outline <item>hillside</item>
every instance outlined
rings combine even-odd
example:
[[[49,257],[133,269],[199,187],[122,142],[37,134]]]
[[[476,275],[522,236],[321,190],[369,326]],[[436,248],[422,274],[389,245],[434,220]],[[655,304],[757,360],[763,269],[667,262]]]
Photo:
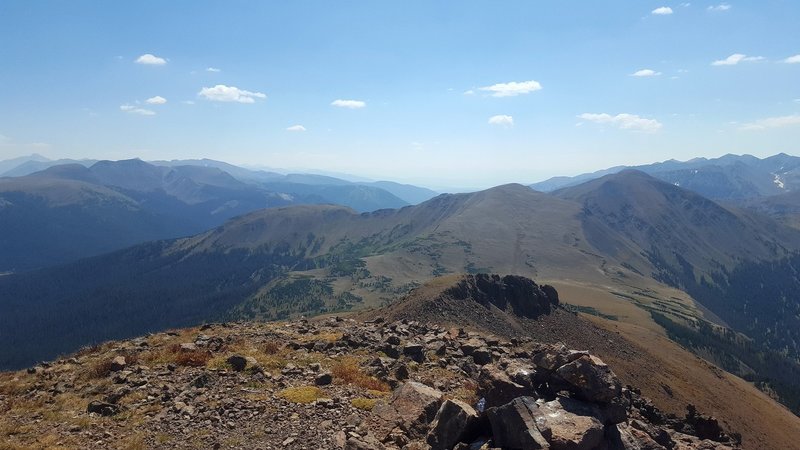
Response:
[[[57,265],[91,255],[99,254],[154,239],[191,234],[200,231],[197,227],[188,226],[176,218],[164,217],[143,207],[139,202],[121,193],[108,188],[80,181],[36,178],[19,179],[0,179],[0,223],[3,231],[0,235],[0,272],[23,271],[46,265]]]
[[[741,206],[771,217],[789,226],[796,228],[800,228],[800,191],[796,191],[768,197],[751,199],[746,201],[740,202]]]
[[[266,323],[211,324],[87,348],[78,353],[22,372],[0,374],[0,426],[9,448],[78,448],[92,445],[113,448],[251,448],[258,446],[289,448],[461,448],[456,443],[487,443],[506,448],[532,448],[527,438],[549,448],[651,448],[717,449],[744,448],[794,448],[798,420],[752,389],[735,393],[753,408],[730,417],[682,404],[678,415],[662,412],[616,369],[588,353],[507,332],[498,336],[465,324],[467,330],[418,321],[383,319],[384,311],[374,311],[369,321],[335,318]],[[494,308],[509,300],[508,315],[537,328],[573,322],[577,334],[616,340],[612,348],[620,354],[639,351],[632,345],[559,308],[555,292],[543,287],[544,302],[526,302],[540,287],[520,277],[493,278],[444,281],[416,292],[409,302],[438,304],[440,299],[425,296],[426,289],[444,291],[468,308]],[[517,315],[514,311],[519,307],[538,311],[536,320]],[[506,427],[519,421],[518,434]],[[494,295],[504,291],[518,292],[510,296]],[[752,420],[742,421],[743,412]]]

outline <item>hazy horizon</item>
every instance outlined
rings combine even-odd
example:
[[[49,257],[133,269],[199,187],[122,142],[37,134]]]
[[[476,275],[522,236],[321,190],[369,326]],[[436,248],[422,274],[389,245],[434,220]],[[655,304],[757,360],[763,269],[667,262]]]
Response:
[[[590,2],[577,7],[559,2],[509,2],[502,9],[487,1],[431,5],[426,2],[329,4],[325,2],[257,3],[232,8],[211,2],[134,3],[9,1],[0,5],[0,57],[5,63],[0,78],[0,160],[37,152],[51,158],[125,159],[139,157],[145,160],[208,158],[237,164],[333,172],[433,186],[485,187],[510,182],[532,183],[558,175],[573,175],[614,166],[747,153],[762,157],[782,152],[796,155],[800,132],[800,35],[795,31],[800,5],[783,2]]]

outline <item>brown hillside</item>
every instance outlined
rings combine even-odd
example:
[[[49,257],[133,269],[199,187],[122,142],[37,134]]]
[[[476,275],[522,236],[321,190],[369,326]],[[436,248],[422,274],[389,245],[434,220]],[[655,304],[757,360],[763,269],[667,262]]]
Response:
[[[541,342],[563,343],[572,348],[588,350],[609,362],[624,383],[639,387],[660,408],[680,416],[689,403],[716,416],[731,430],[736,430],[742,434],[744,447],[754,449],[800,448],[800,419],[753,386],[694,355],[666,338],[660,330],[581,314],[577,315],[558,308],[551,313],[533,319],[519,316],[491,305],[485,305],[470,298],[454,298],[452,287],[471,283],[475,276],[453,275],[436,279],[414,291],[401,301],[382,310],[362,313],[359,317],[366,318],[381,315],[390,320],[402,319],[415,320],[493,333],[507,338],[527,336]],[[573,295],[593,295],[588,291],[571,291],[569,295],[559,294],[561,302],[570,302]]]

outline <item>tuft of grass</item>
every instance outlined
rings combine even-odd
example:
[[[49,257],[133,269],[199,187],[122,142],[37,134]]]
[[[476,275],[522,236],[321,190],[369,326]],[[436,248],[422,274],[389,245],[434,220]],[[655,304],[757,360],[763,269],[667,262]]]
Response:
[[[293,387],[287,388],[279,392],[277,395],[293,403],[301,403],[305,404],[310,403],[324,397],[324,391],[317,387],[309,386],[305,386],[301,387]]]
[[[128,352],[123,352],[100,359],[91,364],[86,374],[91,378],[98,379],[108,377],[111,373],[112,361],[115,356],[124,356],[127,366],[133,366],[138,364],[140,360],[138,353],[127,351]],[[90,352],[98,352],[97,347],[90,348]]]
[[[88,371],[88,376],[95,379],[108,377],[111,373],[112,362],[111,359],[103,359],[92,364]]]
[[[176,365],[191,367],[204,367],[211,358],[210,352],[199,350],[183,350],[180,348],[180,344],[174,344],[169,347],[170,352],[174,354],[173,361]]]
[[[359,364],[357,358],[345,357],[334,363],[331,369],[331,372],[335,380],[341,383],[354,385],[369,390],[385,392],[391,391],[389,385],[382,381],[365,373]]]
[[[134,435],[127,439],[122,448],[125,450],[147,450],[147,446],[144,437],[141,435]]]
[[[35,381],[31,377],[21,378],[15,378],[17,377],[4,380],[0,380],[0,394],[11,396],[18,396],[26,393],[33,389],[35,385]]]
[[[378,400],[379,399],[374,399],[362,397],[358,397],[351,400],[351,405],[356,408],[367,411],[371,411],[374,407]]]
[[[478,388],[477,383],[471,380],[466,380],[461,386],[450,393],[450,397],[455,399],[460,400],[468,404],[473,405],[477,404],[479,398],[477,394]]]
[[[269,340],[263,345],[263,350],[266,355],[273,355],[278,353],[281,349],[282,345],[278,341],[274,340]]]

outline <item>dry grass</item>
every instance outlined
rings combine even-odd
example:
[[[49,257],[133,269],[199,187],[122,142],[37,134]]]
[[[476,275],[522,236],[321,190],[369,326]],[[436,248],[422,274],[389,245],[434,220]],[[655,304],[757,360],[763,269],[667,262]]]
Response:
[[[379,399],[374,399],[362,397],[358,397],[351,400],[351,405],[356,408],[367,411],[371,411],[374,407],[378,400]]]
[[[85,373],[91,378],[97,379],[107,377],[112,373],[113,359],[118,356],[123,356],[127,366],[134,366],[139,364],[140,357],[138,353],[130,351],[109,355],[101,359],[96,360],[90,365],[88,371]],[[96,346],[94,347],[90,347],[88,351],[92,354],[95,354],[99,352],[101,347]]]
[[[145,442],[144,436],[140,435],[133,435],[126,440],[123,445],[122,450],[147,450],[147,446]]]
[[[26,393],[33,389],[35,385],[35,380],[31,377],[26,377],[20,378],[14,377],[10,377],[7,379],[0,379],[0,394],[11,396],[18,396]]]
[[[317,387],[309,386],[303,386],[301,387],[295,387],[287,388],[279,392],[277,395],[293,403],[301,403],[305,404],[310,403],[324,397],[324,391]]]
[[[477,394],[478,386],[476,382],[471,380],[466,380],[461,386],[450,393],[448,397],[462,401],[472,406],[476,405],[479,399]]]
[[[282,345],[278,341],[274,340],[270,340],[265,343],[263,347],[264,354],[269,355],[273,355],[278,353],[281,349]]]
[[[349,357],[345,357],[334,363],[331,369],[331,372],[335,380],[340,383],[354,385],[369,390],[385,392],[391,391],[387,383],[381,381],[376,378],[366,374],[360,366],[356,358]]]

